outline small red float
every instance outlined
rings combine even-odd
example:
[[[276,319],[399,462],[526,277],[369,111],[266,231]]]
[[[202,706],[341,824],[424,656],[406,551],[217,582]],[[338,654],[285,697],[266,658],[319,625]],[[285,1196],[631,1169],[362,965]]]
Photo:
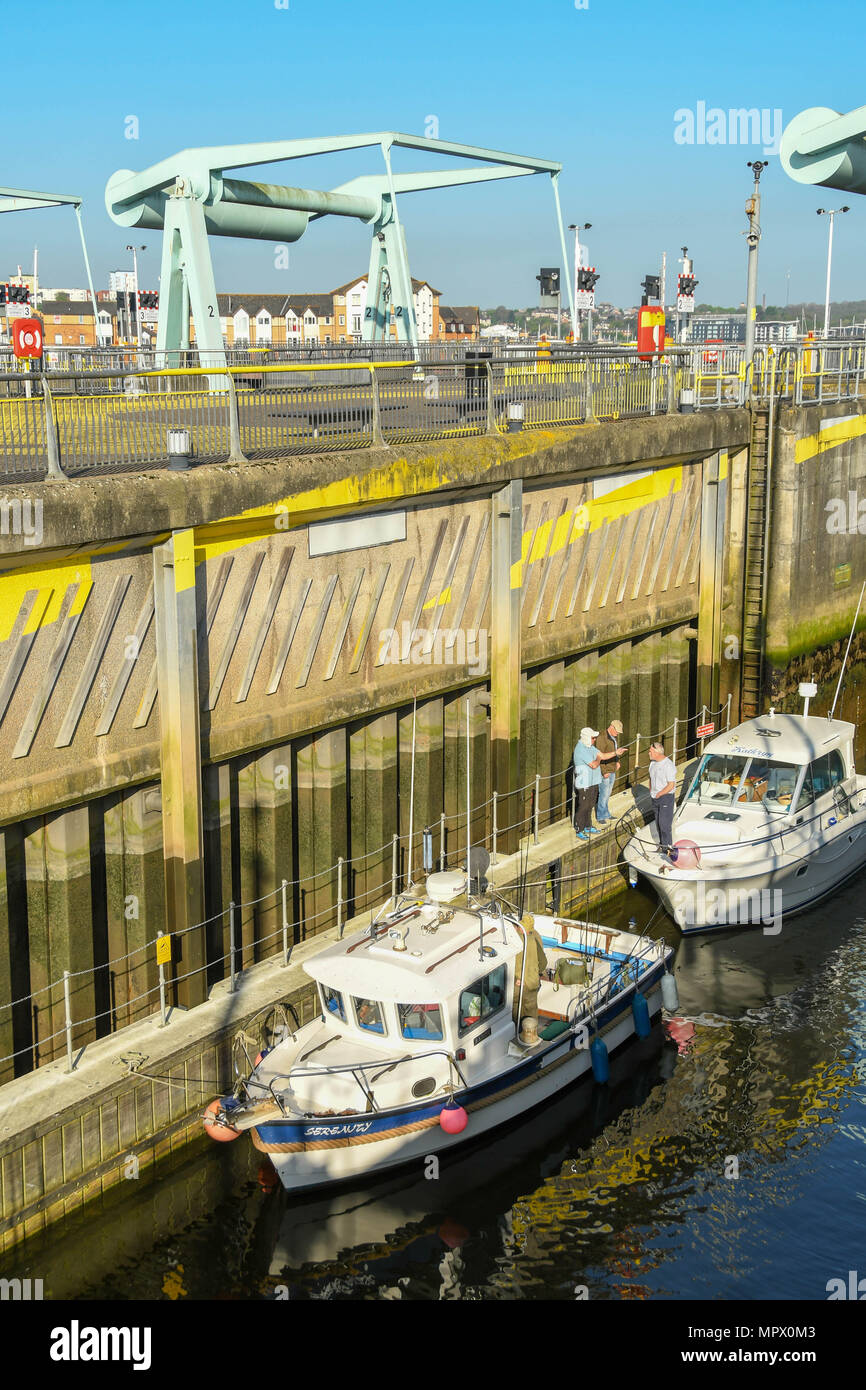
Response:
[[[451,1249],[458,1249],[469,1240],[470,1236],[469,1230],[450,1217],[447,1217],[438,1230],[439,1238]]]
[[[468,1116],[466,1110],[461,1106],[449,1102],[440,1112],[439,1121],[441,1127],[446,1133],[454,1135],[461,1133],[466,1127],[468,1123]]]
[[[699,846],[696,842],[686,839],[682,839],[675,842],[670,854],[671,859],[679,869],[689,869],[699,867],[701,862],[701,851]]]
[[[206,1108],[204,1120],[204,1129],[213,1140],[220,1142],[229,1142],[241,1136],[241,1131],[229,1126],[216,1122],[216,1117],[221,1107],[220,1099],[216,1099]],[[208,1119],[207,1116],[213,1116],[213,1119]]]
[[[259,1187],[262,1192],[268,1194],[273,1192],[277,1187],[279,1183],[278,1175],[272,1163],[269,1159],[265,1159],[259,1167],[257,1175]]]
[[[677,1017],[671,1019],[664,1025],[669,1037],[677,1044],[678,1052],[682,1055],[688,1051],[695,1036],[696,1030],[693,1022]]]

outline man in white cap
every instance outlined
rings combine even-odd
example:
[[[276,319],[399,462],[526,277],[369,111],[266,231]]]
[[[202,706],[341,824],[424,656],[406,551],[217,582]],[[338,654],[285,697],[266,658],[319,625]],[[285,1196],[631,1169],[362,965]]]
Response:
[[[602,761],[602,779],[599,790],[596,816],[598,823],[602,824],[612,819],[609,809],[609,799],[614,786],[616,775],[620,768],[620,740],[623,734],[623,723],[615,718],[608,725],[606,731],[599,736],[596,746]]]
[[[594,745],[594,741],[598,736],[598,732],[586,725],[581,731],[579,740],[574,750],[574,787],[577,803],[575,819],[575,828],[578,839],[587,840],[590,835],[600,833],[591,823],[593,809],[596,804],[601,780],[600,764],[601,759]]]

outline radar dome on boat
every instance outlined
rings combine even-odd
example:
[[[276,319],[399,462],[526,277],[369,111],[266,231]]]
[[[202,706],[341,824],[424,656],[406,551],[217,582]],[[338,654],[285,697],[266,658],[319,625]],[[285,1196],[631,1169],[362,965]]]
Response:
[[[433,902],[447,903],[465,891],[466,887],[466,879],[464,873],[457,871],[444,871],[429,875],[426,882],[427,894]]]

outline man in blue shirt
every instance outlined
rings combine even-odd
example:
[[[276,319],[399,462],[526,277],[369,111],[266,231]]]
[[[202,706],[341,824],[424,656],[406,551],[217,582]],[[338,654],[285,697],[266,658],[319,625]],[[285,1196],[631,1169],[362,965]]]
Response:
[[[593,808],[596,804],[602,775],[600,769],[601,758],[593,744],[599,733],[587,726],[582,729],[579,740],[574,750],[574,787],[577,804],[575,819],[575,827],[578,839],[587,840],[591,834],[601,833],[591,824]]]

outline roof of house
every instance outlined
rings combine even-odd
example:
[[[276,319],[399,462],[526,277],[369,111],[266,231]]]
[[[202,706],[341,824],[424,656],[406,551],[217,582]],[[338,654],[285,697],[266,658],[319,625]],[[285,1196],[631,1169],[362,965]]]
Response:
[[[333,312],[332,296],[328,293],[313,293],[293,295],[263,293],[265,294],[227,292],[218,294],[218,305],[221,316],[232,316],[241,309],[253,318],[263,309],[273,317],[283,317],[291,310],[296,314],[302,314],[309,307],[319,317],[330,317]]]
[[[440,305],[440,319],[450,321],[466,323],[477,323],[480,317],[479,306],[446,306]]]
[[[365,275],[360,275],[351,281],[343,285],[338,287],[332,291],[332,295],[342,295],[362,282],[366,282],[369,278]],[[413,292],[416,293],[425,286],[429,288],[434,296],[438,297],[441,292],[433,287],[430,282],[412,277],[412,284]]]
[[[93,317],[93,308],[90,301],[42,300],[39,305],[38,312],[43,315],[75,317]]]

